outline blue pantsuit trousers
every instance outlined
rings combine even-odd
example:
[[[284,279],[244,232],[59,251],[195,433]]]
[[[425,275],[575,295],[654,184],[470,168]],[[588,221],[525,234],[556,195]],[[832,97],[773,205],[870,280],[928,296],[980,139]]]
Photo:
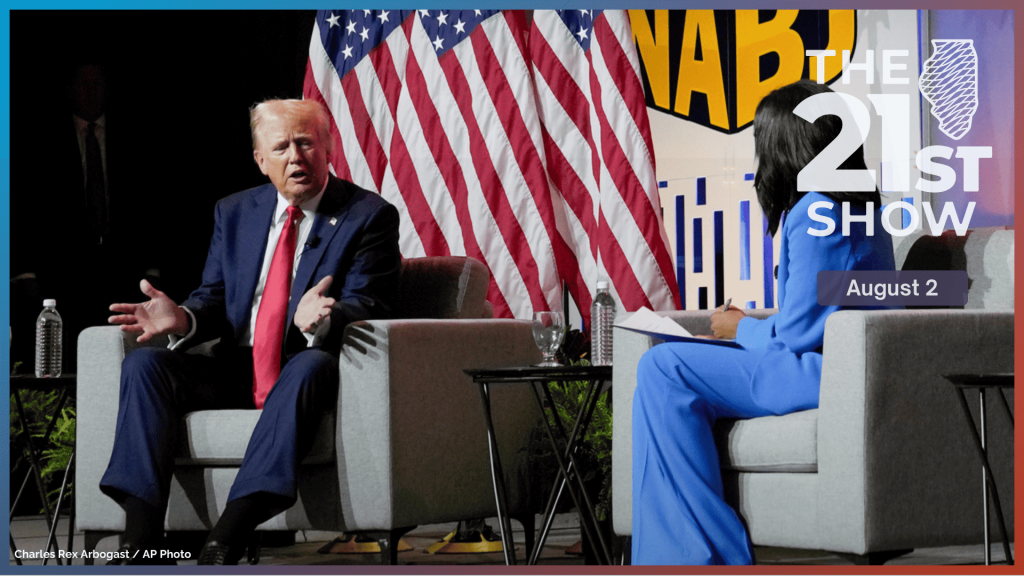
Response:
[[[740,517],[724,500],[719,461],[712,434],[712,424],[719,418],[746,418],[790,412],[817,407],[820,381],[820,354],[808,353],[802,359],[778,346],[761,351],[698,343],[668,343],[654,346],[640,360],[633,406],[633,494],[632,557],[634,564],[700,565],[753,563],[752,546]],[[768,361],[775,376],[769,386],[762,385],[754,375]]]

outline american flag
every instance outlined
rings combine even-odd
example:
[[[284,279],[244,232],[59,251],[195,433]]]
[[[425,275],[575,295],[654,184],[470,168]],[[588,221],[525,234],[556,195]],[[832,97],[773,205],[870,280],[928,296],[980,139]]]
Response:
[[[463,10],[328,10],[317,13],[303,95],[324,102],[333,114],[335,147],[331,162],[335,174],[381,194],[401,212],[400,244],[403,256],[467,255],[482,261],[493,274],[488,295],[498,317],[530,318],[534,311],[561,310],[563,281],[588,323],[590,304],[599,279],[608,278],[622,310],[679,308],[679,294],[661,218],[650,132],[628,14],[617,11],[536,11],[529,29],[525,11]]]

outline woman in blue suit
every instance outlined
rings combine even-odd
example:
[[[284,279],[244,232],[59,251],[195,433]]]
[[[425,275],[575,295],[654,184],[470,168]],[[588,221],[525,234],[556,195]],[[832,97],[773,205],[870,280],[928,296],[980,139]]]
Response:
[[[778,273],[779,312],[764,321],[746,317],[738,308],[720,309],[711,316],[712,328],[717,338],[734,338],[741,348],[672,342],[655,346],[640,359],[633,408],[633,564],[752,564],[752,546],[740,517],[724,500],[719,463],[711,428],[717,418],[746,418],[784,414],[818,407],[824,328],[828,315],[841,307],[818,305],[816,275],[821,270],[893,270],[894,262],[891,238],[880,223],[881,204],[878,192],[806,193],[797,190],[797,174],[838,135],[842,127],[838,116],[823,116],[813,124],[793,114],[794,108],[807,97],[832,90],[806,80],[773,91],[759,103],[753,125],[758,166],[754,182],[760,206],[768,220],[769,232],[774,235],[783,219]],[[847,237],[839,224],[827,237],[810,235],[808,229],[824,230],[824,225],[808,218],[808,207],[815,202],[831,202],[832,210],[817,208],[817,213],[841,224],[842,204],[849,201],[852,213],[863,215],[870,205],[874,213],[874,235],[867,236],[865,223],[852,223]],[[861,147],[839,169],[866,169]]]

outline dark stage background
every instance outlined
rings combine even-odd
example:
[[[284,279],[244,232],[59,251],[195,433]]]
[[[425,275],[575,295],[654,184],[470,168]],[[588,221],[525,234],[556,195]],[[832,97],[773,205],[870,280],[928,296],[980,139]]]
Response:
[[[146,272],[177,302],[199,284],[212,229],[214,203],[227,195],[266,182],[253,161],[247,110],[252,103],[271,97],[300,97],[314,11],[11,11],[11,254],[12,362],[25,361],[22,372],[31,371],[33,325],[44,298],[56,298],[65,323],[65,370],[73,370],[76,334],[86,326],[104,322],[112,301],[142,301],[137,284]],[[105,67],[109,95],[106,108],[107,160],[112,232],[102,245],[88,242],[82,223],[87,219],[81,182],[81,163],[72,126],[68,89],[73,68],[89,62]],[[34,272],[36,279],[20,277]]]

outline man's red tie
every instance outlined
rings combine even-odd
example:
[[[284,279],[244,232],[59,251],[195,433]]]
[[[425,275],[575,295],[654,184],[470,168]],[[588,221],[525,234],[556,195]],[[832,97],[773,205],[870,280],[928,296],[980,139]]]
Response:
[[[304,215],[299,207],[289,206],[287,210],[287,217],[274,253],[259,307],[255,327],[253,346],[254,369],[253,396],[256,408],[262,408],[266,397],[280,376],[282,348],[288,304],[298,225]]]

